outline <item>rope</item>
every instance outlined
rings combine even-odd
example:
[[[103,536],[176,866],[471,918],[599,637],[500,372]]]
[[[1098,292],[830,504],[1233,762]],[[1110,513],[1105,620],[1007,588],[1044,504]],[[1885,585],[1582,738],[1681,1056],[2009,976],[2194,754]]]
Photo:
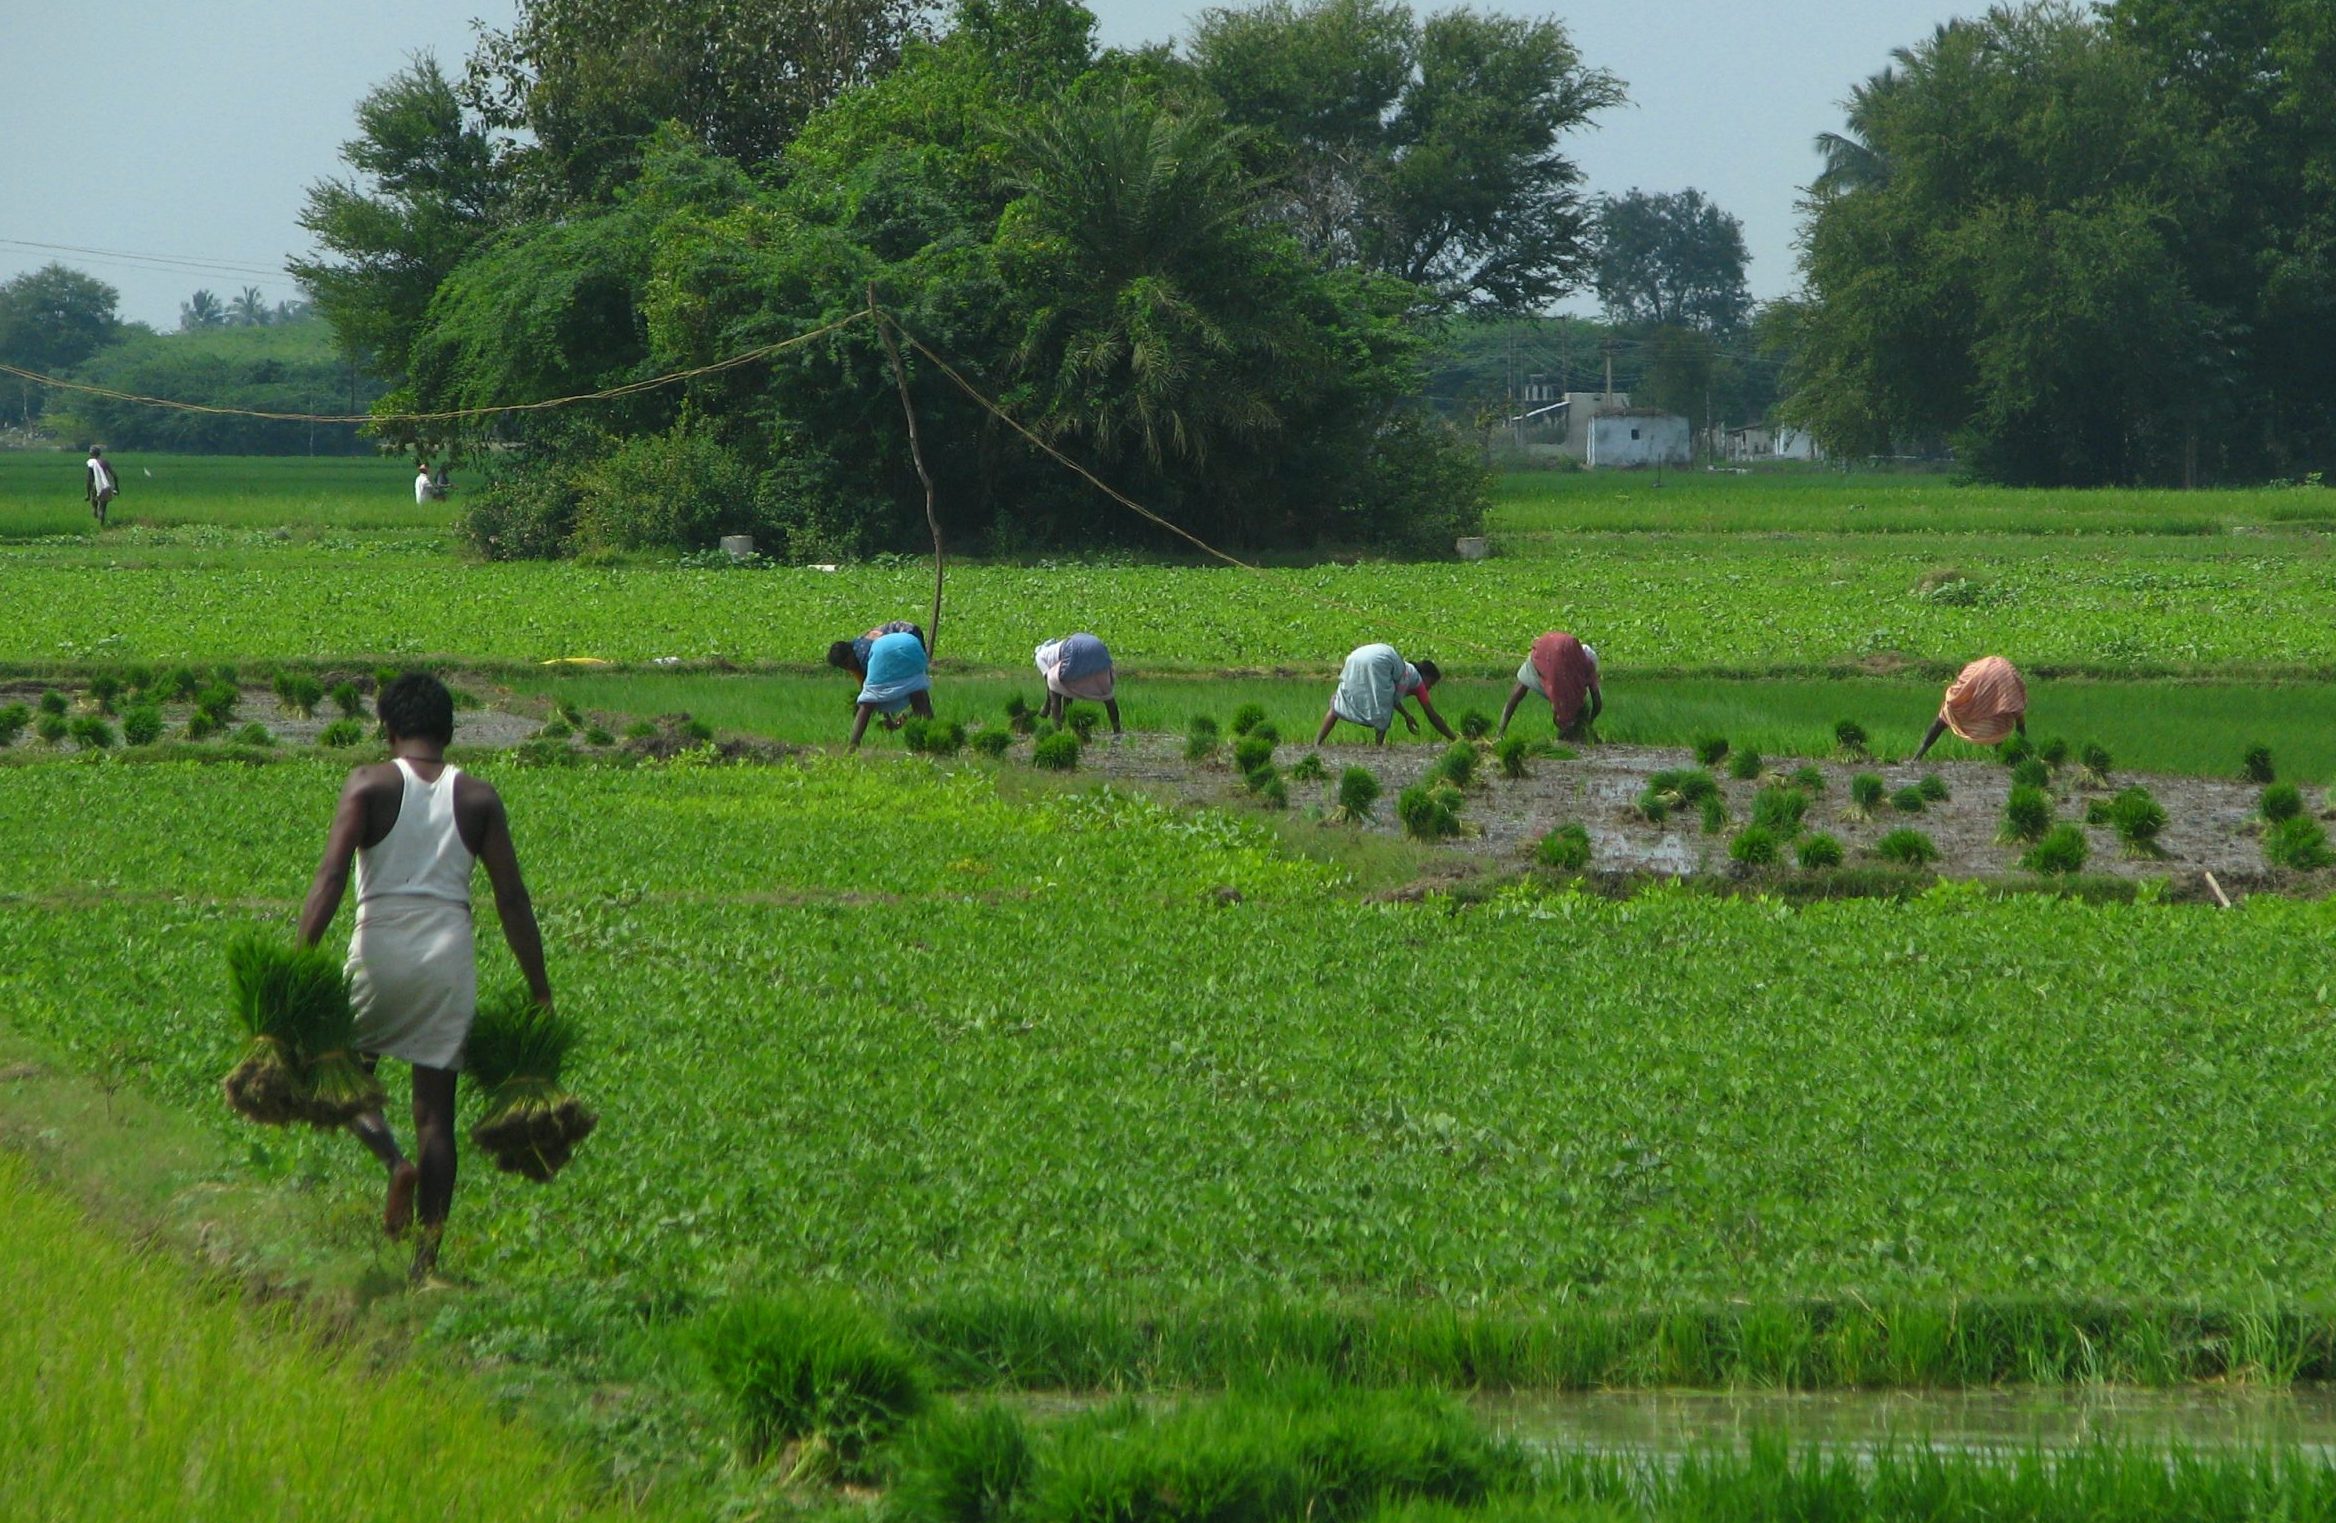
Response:
[[[598,391],[529,402],[429,412],[342,414],[285,413],[217,406],[146,396],[94,385],[63,380],[0,362],[0,372],[42,385],[122,402],[197,414],[251,418],[268,421],[333,424],[448,422],[497,415],[546,411],[579,404],[631,396],[681,382],[746,366],[830,335],[869,318],[870,312],[862,310],[815,330],[700,366],[628,383]]]

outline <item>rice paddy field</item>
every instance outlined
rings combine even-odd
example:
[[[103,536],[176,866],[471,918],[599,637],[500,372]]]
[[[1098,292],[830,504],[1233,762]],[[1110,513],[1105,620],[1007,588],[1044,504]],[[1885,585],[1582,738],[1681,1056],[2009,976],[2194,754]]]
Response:
[[[611,725],[676,713],[769,746],[471,750],[507,798],[562,1003],[586,1033],[570,1075],[604,1122],[551,1186],[466,1164],[439,1291],[405,1293],[377,1249],[380,1172],[347,1137],[250,1128],[218,1099],[235,1048],[220,953],[235,933],[290,924],[353,748],[17,743],[0,751],[0,1189],[22,1230],[0,1261],[38,1350],[0,1360],[40,1422],[0,1438],[0,1511],[79,1517],[235,1510],[265,1485],[276,1510],[469,1509],[516,1516],[884,1514],[939,1523],[1155,1520],[2336,1516],[2336,1466],[2308,1442],[2105,1438],[2003,1449],[1772,1431],[1649,1452],[1532,1435],[1491,1393],[1593,1402],[1614,1391],[2157,1388],[2312,1392],[2336,1378],[2336,973],[2319,877],[2221,909],[2150,887],[2114,896],[1957,883],[1811,902],[1642,882],[1621,893],[1519,866],[1454,885],[1436,848],[1174,793],[1099,764],[1052,778],[1013,760],[836,751],[849,695],[813,666],[829,638],[920,607],[929,567],[697,571],[665,563],[493,567],[460,559],[442,505],[416,512],[393,462],[126,462],[131,522],[93,538],[42,497],[60,460],[0,455],[0,671],[26,700],[142,665],[361,673],[434,656],[505,715],[576,704]],[[1581,630],[1608,662],[1607,744],[1678,748],[1715,733],[1789,763],[1827,753],[1844,718],[1885,758],[1912,751],[1947,668],[1992,649],[2033,668],[2039,728],[2111,747],[2123,768],[2234,781],[2258,741],[2312,801],[2332,779],[2330,574],[2316,491],[2006,495],[1915,477],[1516,478],[1504,484],[1492,562],[1222,570],[1137,562],[967,566],[952,573],[937,695],[943,717],[994,723],[1044,635],[1093,627],[1119,652],[1130,726],[1157,733],[1255,702],[1299,756],[1345,648],[1415,626],[1461,672],[1441,706],[1496,710],[1522,644],[1552,624]],[[456,1493],[392,1490],[356,1457],[275,1474],[255,1454],[336,1452],[268,1410],[294,1391],[329,1423],[337,1402],[440,1400]],[[217,1459],[188,1468],[179,1426],[80,1430],[107,1373],[133,1361],[175,1412],[239,1359],[255,1416],[213,1421]],[[116,1492],[69,1493],[91,1445],[130,1455]],[[486,985],[515,977],[480,895]],[[66,1115],[32,1092],[87,1093]]]

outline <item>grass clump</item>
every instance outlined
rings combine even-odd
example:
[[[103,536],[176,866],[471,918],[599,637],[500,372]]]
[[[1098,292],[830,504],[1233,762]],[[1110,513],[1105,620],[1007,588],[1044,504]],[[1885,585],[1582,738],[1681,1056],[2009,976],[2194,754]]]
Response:
[[[1057,731],[1038,740],[1033,748],[1032,763],[1043,770],[1066,771],[1076,770],[1078,764],[1080,746],[1076,735],[1067,731]]]
[[[1010,731],[1017,734],[1034,734],[1037,719],[1037,713],[1020,694],[1009,697],[1004,707]]]
[[[1398,796],[1397,813],[1406,833],[1416,839],[1435,841],[1457,836],[1461,833],[1459,813],[1463,800],[1460,790],[1445,779],[1430,777],[1407,788]]]
[[[112,673],[100,672],[89,679],[88,693],[100,713],[111,715],[114,711],[115,700],[120,697],[124,689],[123,679]]]
[[[1919,814],[1926,810],[1929,802],[1928,797],[1919,786],[1909,785],[1898,790],[1889,797],[1892,808],[1900,813]]]
[[[939,1405],[907,1427],[896,1445],[898,1466],[885,1500],[884,1517],[904,1523],[1007,1523],[1036,1470],[1035,1449],[1021,1415],[994,1400],[974,1406]]]
[[[325,688],[316,678],[306,673],[279,672],[274,679],[273,690],[280,704],[286,711],[304,719],[313,717],[316,706],[325,698]]]
[[[0,748],[12,745],[32,721],[32,709],[20,702],[14,702],[0,708]]]
[[[1562,871],[1579,872],[1588,868],[1593,857],[1592,845],[1585,827],[1577,822],[1570,822],[1552,829],[1536,843],[1535,858],[1541,865]]]
[[[1747,748],[1733,752],[1728,758],[1728,769],[1731,776],[1738,780],[1754,780],[1762,774],[1764,763],[1762,756],[1757,750]]]
[[[2304,801],[2300,788],[2292,782],[2274,784],[2264,790],[2258,802],[2258,811],[2262,819],[2273,824],[2300,816],[2304,811]]]
[[[464,1077],[484,1101],[484,1115],[470,1130],[471,1142],[491,1157],[497,1168],[540,1183],[549,1182],[570,1160],[574,1148],[594,1131],[599,1117],[560,1086],[561,1070],[577,1034],[571,1019],[537,1002],[524,987],[510,986],[479,1005],[464,1053]]]
[[[1706,736],[1695,741],[1693,749],[1698,763],[1706,769],[1719,765],[1729,755],[1730,743],[1726,738],[1717,736]]]
[[[737,1420],[741,1447],[754,1459],[789,1445],[797,1445],[788,1480],[868,1480],[874,1449],[930,1406],[930,1381],[922,1365],[866,1310],[837,1298],[787,1295],[737,1298],[705,1318],[697,1330],[699,1347],[714,1385],[725,1396]]]
[[[385,1102],[380,1083],[359,1064],[354,1049],[354,1018],[342,959],[322,949],[297,945],[248,932],[229,942],[226,953],[231,1008],[247,1042],[243,1057],[221,1083],[229,1105],[248,1120],[274,1126],[304,1121],[320,1129],[336,1128]]]
[[[129,744],[135,746],[151,745],[160,739],[166,726],[160,707],[147,701],[131,705],[125,709],[121,721],[123,738]]]
[[[1754,796],[1751,823],[1789,841],[1797,834],[1809,802],[1807,795],[1795,786],[1773,785],[1762,789]]]
[[[1700,821],[1702,832],[1708,835],[1720,834],[1726,830],[1729,820],[1724,798],[1715,792],[1699,801]]]
[[[113,747],[116,737],[114,731],[104,718],[96,714],[76,716],[69,722],[68,733],[78,747],[88,750],[104,750]]]
[[[236,712],[240,699],[240,690],[231,682],[215,681],[199,690],[194,699],[194,710],[210,719],[216,728],[225,728]]]
[[[223,725],[208,712],[198,708],[190,713],[185,730],[186,737],[191,741],[202,741],[218,733]]]
[[[167,699],[181,701],[191,700],[201,688],[203,680],[193,667],[183,665],[173,669],[157,683],[159,695]]]
[[[2074,823],[2062,823],[2049,830],[2019,861],[2025,870],[2048,876],[2067,876],[2081,871],[2089,856],[2089,844],[2082,828]]]
[[[1757,867],[1774,866],[1780,858],[1780,848],[1776,833],[1756,823],[1747,825],[1731,839],[1728,850],[1730,858],[1741,865]]]
[[[2080,749],[2078,755],[2078,780],[2081,785],[2090,788],[2106,787],[2113,760],[2108,750],[2097,742],[2087,742]]]
[[[1184,752],[1186,761],[1199,762],[1213,757],[1220,745],[1219,728],[1215,719],[1206,715],[1193,715],[1188,722]]]
[[[1708,773],[1699,769],[1684,768],[1661,771],[1650,776],[1637,802],[1638,811],[1652,823],[1661,823],[1674,810],[1697,805],[1719,796],[1718,784]]]
[[[1262,704],[1248,702],[1236,709],[1230,724],[1231,733],[1237,736],[1245,736],[1268,719]]]
[[[316,739],[316,744],[320,747],[332,749],[346,749],[363,744],[366,738],[365,726],[356,719],[342,718],[329,723],[321,730]]]
[[[1788,779],[1791,785],[1813,799],[1823,795],[1828,785],[1824,772],[1821,768],[1812,764],[1803,766],[1795,770]]]
[[[1064,725],[1078,736],[1082,744],[1089,743],[1105,718],[1103,710],[1095,705],[1086,703],[1074,703],[1065,708]]]
[[[1493,733],[1494,721],[1483,711],[1471,708],[1461,716],[1457,727],[1462,738],[1472,741],[1481,740]]]
[[[2268,746],[2258,743],[2247,747],[2242,756],[2241,773],[2245,780],[2266,786],[2276,780],[2276,773],[2272,753]]]
[[[2035,746],[2025,734],[2016,731],[1997,746],[1996,753],[1998,760],[2007,767],[2013,767],[2035,756]]]
[[[2026,757],[2015,763],[2011,769],[2011,780],[2014,788],[2023,787],[2042,790],[2049,788],[2051,776],[2049,766],[2038,757]]]
[[[582,737],[585,745],[602,748],[615,744],[615,736],[603,726],[593,723],[584,729]]]
[[[1811,870],[1838,868],[1844,860],[1844,850],[1839,840],[1832,835],[1819,832],[1802,837],[1796,848],[1796,856],[1800,867]]]
[[[2266,865],[2297,871],[2313,871],[2336,863],[2336,851],[2331,850],[2326,831],[2320,821],[2304,814],[2275,823],[2265,832],[2260,846]]]
[[[1457,788],[1466,789],[1474,779],[1479,757],[1476,747],[1464,740],[1450,743],[1431,768],[1430,777],[1446,780]]]
[[[243,725],[230,737],[231,743],[241,746],[254,747],[272,747],[275,743],[275,737],[264,725],[255,721]]]
[[[1836,756],[1845,761],[1865,760],[1869,753],[1870,740],[1867,731],[1854,720],[1844,719],[1836,722],[1833,728]]]
[[[658,733],[658,726],[652,720],[642,719],[634,722],[626,727],[623,733],[626,739],[637,741],[654,739]]]
[[[2157,837],[2167,823],[2167,811],[2146,788],[2137,785],[2121,790],[2110,802],[2106,810],[2107,821],[2114,830],[2129,857],[2144,858],[2163,855],[2157,844]]]
[[[1015,738],[1010,728],[991,725],[972,735],[969,743],[978,754],[991,759],[1001,758],[1012,745]]]
[[[1288,775],[1291,780],[1306,783],[1321,782],[1326,776],[1326,770],[1318,753],[1310,751],[1291,767]]]
[[[1350,766],[1342,772],[1338,787],[1338,803],[1331,816],[1333,820],[1343,823],[1360,823],[1368,819],[1381,792],[1381,784],[1373,773],[1361,766]]]
[[[1938,774],[1932,773],[1923,776],[1915,786],[1925,801],[1931,803],[1947,802],[1951,795],[1947,784]]]
[[[62,691],[53,688],[44,691],[38,700],[38,708],[40,713],[47,716],[62,717],[68,712],[69,704],[67,697]]]
[[[961,722],[936,718],[928,720],[920,718],[911,719],[902,725],[904,746],[912,753],[946,757],[956,754],[966,744],[966,733]]]
[[[338,710],[341,717],[349,719],[360,718],[363,713],[363,700],[355,681],[345,679],[331,686],[326,695]]]
[[[1507,736],[1495,745],[1494,754],[1501,777],[1510,780],[1521,780],[1529,776],[1527,763],[1531,752],[1531,743],[1521,736]]]
[[[2052,828],[2055,812],[2051,798],[2042,788],[2015,784],[2007,798],[1999,841],[2005,844],[2037,842]]]
[[[1908,867],[1924,867],[1939,860],[1940,852],[1932,838],[1922,831],[1909,827],[1900,827],[1885,834],[1873,847],[1874,853],[1884,860]]]
[[[65,715],[45,712],[39,713],[34,722],[35,733],[43,742],[53,746],[62,744],[67,737],[70,727]]]
[[[1233,747],[1233,758],[1236,769],[1245,776],[1270,767],[1276,743],[1272,738],[1244,732]]]
[[[564,740],[573,735],[573,727],[563,718],[556,715],[541,726],[532,738],[540,740]]]

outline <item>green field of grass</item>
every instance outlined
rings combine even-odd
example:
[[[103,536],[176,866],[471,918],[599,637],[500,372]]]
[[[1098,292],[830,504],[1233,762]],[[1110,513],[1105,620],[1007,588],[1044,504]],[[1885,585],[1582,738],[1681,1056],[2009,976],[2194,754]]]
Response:
[[[132,452],[110,455],[124,490],[109,509],[110,535],[143,526],[319,531],[444,529],[452,520],[458,503],[415,504],[411,462],[397,458],[184,456]],[[86,536],[95,529],[84,495],[83,453],[76,451],[0,451],[0,544],[59,536]]]

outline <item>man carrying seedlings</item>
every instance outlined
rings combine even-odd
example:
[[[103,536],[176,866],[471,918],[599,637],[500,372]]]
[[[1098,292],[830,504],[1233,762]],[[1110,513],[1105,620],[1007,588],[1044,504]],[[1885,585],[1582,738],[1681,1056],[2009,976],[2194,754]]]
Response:
[[[1540,695],[1550,703],[1559,737],[1571,741],[1582,740],[1602,711],[1599,661],[1596,651],[1568,632],[1550,631],[1537,638],[1516,675],[1515,683],[1501,717],[1498,734],[1505,736],[1512,717],[1529,692]]]
[[[880,715],[886,729],[898,729],[901,713],[907,709],[926,719],[934,716],[929,698],[930,680],[927,653],[920,633],[901,631],[880,635],[869,648],[848,747],[857,750],[872,715]]]
[[[371,1059],[389,1055],[412,1064],[416,1154],[409,1162],[380,1111],[359,1116],[350,1127],[389,1171],[383,1225],[392,1239],[404,1236],[418,1209],[421,1229],[410,1277],[421,1284],[435,1268],[456,1178],[455,1085],[476,1007],[476,970],[469,888],[475,864],[484,861],[507,943],[537,1003],[552,1003],[539,932],[497,790],[444,761],[453,730],[453,701],[445,686],[427,673],[408,673],[385,685],[375,701],[393,759],[350,771],[300,918],[299,938],[304,947],[318,944],[337,913],[354,860],[358,903],[348,959],[359,1049]]]
[[[2027,702],[2024,681],[2015,667],[2002,656],[1985,656],[1965,666],[1947,689],[1940,712],[1914,757],[1919,761],[1950,728],[1958,738],[1983,747],[1994,747],[2015,731],[2025,736],[2024,714]]]
[[[1069,701],[1084,701],[1100,703],[1106,711],[1114,737],[1124,734],[1115,695],[1115,667],[1108,648],[1096,635],[1082,632],[1039,645],[1033,653],[1036,665],[1045,682],[1047,695],[1041,716],[1062,724]]]
[[[1373,730],[1375,744],[1384,745],[1393,718],[1400,716],[1411,733],[1418,734],[1419,725],[1402,701],[1414,696],[1433,727],[1447,740],[1458,738],[1434,707],[1428,692],[1440,678],[1440,669],[1431,661],[1408,663],[1391,644],[1378,643],[1359,647],[1345,659],[1341,679],[1315,739],[1316,746],[1326,741],[1339,719]]]
[[[85,464],[85,499],[91,506],[96,523],[101,529],[106,526],[109,504],[119,493],[119,479],[110,462],[104,460],[102,446],[92,445],[89,457]]]

